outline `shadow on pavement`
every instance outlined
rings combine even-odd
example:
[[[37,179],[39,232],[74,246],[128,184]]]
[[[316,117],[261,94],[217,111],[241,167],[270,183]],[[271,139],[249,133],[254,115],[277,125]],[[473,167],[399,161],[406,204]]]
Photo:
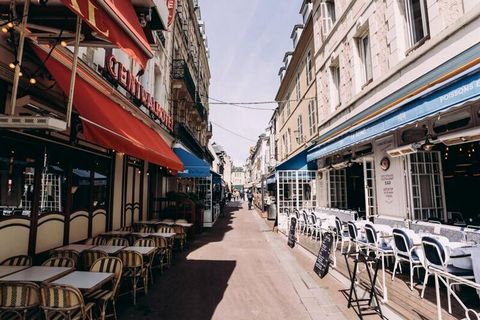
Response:
[[[203,320],[211,319],[227,288],[229,280],[236,266],[236,261],[210,260],[191,260],[186,258],[189,254],[209,243],[222,241],[226,233],[232,230],[231,225],[234,213],[240,210],[241,204],[232,202],[225,209],[225,216],[219,217],[212,229],[195,236],[194,240],[185,251],[176,254],[171,268],[166,270],[162,276],[158,273],[154,274],[155,283],[149,286],[149,293],[145,297],[141,292],[138,297],[137,305],[133,307],[131,296],[127,295],[120,298],[118,302],[118,311],[119,319],[124,319]]]

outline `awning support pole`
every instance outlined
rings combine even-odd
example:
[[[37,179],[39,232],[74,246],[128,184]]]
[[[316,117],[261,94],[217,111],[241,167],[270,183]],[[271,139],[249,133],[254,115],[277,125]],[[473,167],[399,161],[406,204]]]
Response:
[[[69,128],[71,124],[71,118],[73,103],[74,90],[75,88],[76,74],[78,62],[79,45],[82,21],[80,17],[77,15],[76,28],[74,48],[72,67],[72,71],[69,90],[67,108],[67,128]]]
[[[15,115],[16,101],[17,94],[20,77],[21,68],[21,64],[23,56],[25,38],[26,32],[26,28],[30,3],[30,0],[25,0],[21,25],[20,30],[20,35],[17,54],[15,64],[14,76],[12,88],[10,108],[10,115]]]

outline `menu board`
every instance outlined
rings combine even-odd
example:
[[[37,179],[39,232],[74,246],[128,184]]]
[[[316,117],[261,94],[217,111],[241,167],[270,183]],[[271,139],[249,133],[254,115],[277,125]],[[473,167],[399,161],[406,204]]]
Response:
[[[322,242],[319,251],[314,267],[314,272],[321,278],[325,277],[328,272],[329,267],[330,263],[330,255],[332,247],[333,239],[333,233],[328,232],[323,235]]]
[[[294,248],[294,247],[296,243],[296,233],[295,235],[296,229],[297,219],[296,217],[292,217],[290,222],[290,226],[288,238],[288,242],[287,243],[289,247]]]

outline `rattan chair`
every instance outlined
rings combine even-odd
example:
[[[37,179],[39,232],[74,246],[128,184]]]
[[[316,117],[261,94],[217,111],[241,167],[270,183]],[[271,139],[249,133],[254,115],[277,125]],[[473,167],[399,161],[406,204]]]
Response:
[[[100,258],[106,257],[109,255],[103,251],[93,249],[89,249],[82,252],[82,266],[84,270],[89,270],[90,268],[96,260]]]
[[[18,255],[16,256],[10,257],[3,261],[0,265],[7,266],[32,266],[32,259],[30,256],[26,255]]]
[[[123,226],[125,227],[121,227],[118,231],[120,231],[133,232],[134,230],[132,226]]]
[[[183,251],[186,240],[186,235],[185,228],[181,226],[177,225],[173,226],[173,228],[175,235],[174,239],[178,241],[181,251]]]
[[[161,225],[157,228],[157,232],[160,233],[173,233],[175,232],[173,227],[171,226]]]
[[[79,254],[78,252],[74,250],[70,250],[56,249],[57,250],[52,250],[50,253],[50,257],[65,257],[73,259],[75,261],[75,265],[77,265],[79,258]]]
[[[112,246],[125,246],[123,247],[129,246],[129,241],[128,239],[116,237],[117,238],[111,238],[107,243],[107,245]]]
[[[43,309],[46,320],[68,319],[69,320],[80,320],[93,319],[92,314],[92,309],[95,303],[90,303],[86,304],[80,291],[76,288],[69,286],[47,284],[41,287],[41,308]]]
[[[98,236],[87,240],[86,243],[86,244],[97,245],[105,245],[107,242],[107,238],[106,238],[102,236]]]
[[[42,266],[57,267],[66,267],[75,268],[75,262],[72,258],[64,257],[51,257],[42,263]]]
[[[160,268],[160,270],[163,274],[163,269],[164,267],[169,265],[170,250],[167,239],[163,237],[159,236],[155,236],[151,238],[155,240],[155,245],[157,248],[157,252],[155,256],[155,259],[152,265],[152,268]]]
[[[156,231],[154,226],[146,225],[145,225],[141,227],[139,232],[142,233],[155,233],[155,231]]]
[[[149,274],[152,284],[153,282],[153,276],[152,269],[153,261],[154,261],[157,250],[155,250],[155,252],[146,259],[144,259],[144,266]],[[145,247],[156,247],[156,241],[152,238],[140,238],[142,239],[137,239],[134,244],[134,246]]]
[[[95,291],[91,293],[86,296],[86,300],[90,301],[94,301],[98,306],[100,310],[100,315],[102,320],[111,315],[106,315],[106,311],[109,303],[112,303],[113,314],[110,314],[117,320],[116,307],[116,301],[122,275],[123,266],[122,259],[115,257],[103,257],[96,260],[93,264],[90,269],[91,272],[105,272],[114,274],[114,278],[112,286],[110,289],[100,289]]]
[[[23,282],[0,282],[0,319],[20,319],[24,320],[29,319],[39,319],[40,317],[38,307],[40,303],[40,299],[39,286],[33,283]]]
[[[122,250],[118,256],[123,263],[124,268],[122,278],[127,278],[131,279],[133,300],[134,305],[136,305],[136,295],[138,290],[144,289],[145,293],[149,292],[148,291],[148,274],[147,270],[144,265],[142,255],[134,251]],[[138,281],[143,278],[143,288],[138,288]]]

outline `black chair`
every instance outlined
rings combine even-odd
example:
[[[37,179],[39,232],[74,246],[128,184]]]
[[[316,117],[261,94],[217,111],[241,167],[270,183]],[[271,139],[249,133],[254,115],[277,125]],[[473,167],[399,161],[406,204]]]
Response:
[[[443,244],[435,238],[426,236],[427,237],[422,237],[422,244],[425,256],[426,271],[425,273],[424,284],[421,295],[421,298],[423,298],[429,275],[435,271],[436,269],[455,276],[467,279],[474,280],[473,270],[465,269],[456,267],[452,264],[447,264],[451,259],[460,258],[464,258],[466,255],[458,256],[453,256],[447,257],[445,248]],[[448,304],[448,312],[451,313],[451,294],[452,286],[459,283],[450,283],[450,279],[446,278],[446,282],[448,286],[447,300]],[[440,289],[436,287],[436,291]]]
[[[397,266],[400,266],[401,271],[401,262],[404,261],[409,262],[410,270],[410,289],[413,290],[413,271],[423,267],[420,259],[415,250],[417,248],[412,241],[408,235],[404,230],[398,229],[393,229],[394,247],[394,252],[395,260],[393,272],[392,277],[392,282],[394,279]],[[419,274],[416,275],[419,277]]]

